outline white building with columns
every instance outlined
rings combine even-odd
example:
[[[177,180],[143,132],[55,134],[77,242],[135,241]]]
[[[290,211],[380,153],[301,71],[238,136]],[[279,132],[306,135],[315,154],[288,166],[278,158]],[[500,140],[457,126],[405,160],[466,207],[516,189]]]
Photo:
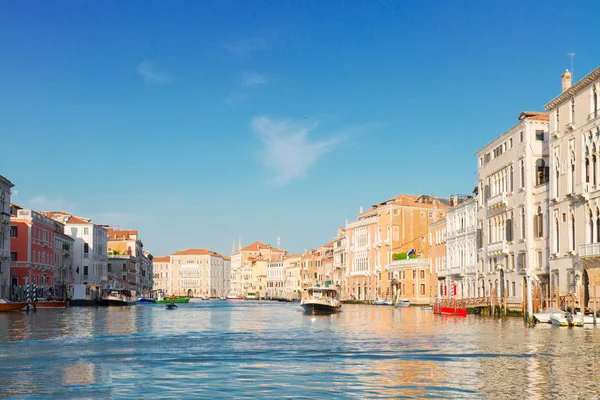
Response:
[[[600,261],[600,67],[598,67],[573,85],[571,73],[567,70],[562,76],[562,93],[545,105],[545,109],[550,112],[550,166],[552,181],[550,192],[549,223],[551,286],[547,296],[553,306],[565,306],[573,295],[578,300],[582,299],[590,307],[589,300],[596,286],[597,295],[600,295]],[[584,293],[580,292],[582,282]]]
[[[522,112],[516,125],[500,135],[477,152],[478,166],[478,246],[478,280],[477,287],[478,297],[493,296],[506,299],[508,304],[519,305],[523,302],[527,276],[532,276],[532,280],[547,282],[548,268],[546,239],[547,231],[548,185],[549,176],[548,145],[548,114],[537,112]]]
[[[9,278],[10,274],[11,251],[10,250],[10,201],[11,189],[14,185],[6,178],[0,175],[0,299],[4,298],[9,296],[10,288]]]
[[[442,265],[443,269],[438,270],[438,278],[444,279],[450,283],[450,288],[456,283],[457,298],[469,298],[478,297],[477,284],[477,203],[475,198],[470,196],[465,199],[457,200],[453,202],[455,205],[447,211],[446,218],[446,265]]]

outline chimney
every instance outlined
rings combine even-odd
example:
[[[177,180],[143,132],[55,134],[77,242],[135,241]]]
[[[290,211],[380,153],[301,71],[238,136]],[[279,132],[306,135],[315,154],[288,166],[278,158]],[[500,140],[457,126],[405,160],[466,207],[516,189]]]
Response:
[[[363,213],[363,208],[361,205],[359,213]]]
[[[561,79],[562,77],[562,92],[563,92],[570,88],[572,84],[572,74],[567,70],[562,74]]]
[[[456,206],[458,203],[458,197],[457,195],[453,195],[451,198],[451,206]]]

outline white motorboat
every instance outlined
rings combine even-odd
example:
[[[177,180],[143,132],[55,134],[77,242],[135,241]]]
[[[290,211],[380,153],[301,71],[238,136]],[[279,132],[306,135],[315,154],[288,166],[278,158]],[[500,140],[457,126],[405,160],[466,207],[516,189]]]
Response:
[[[391,305],[394,303],[390,300],[384,299],[385,300],[379,299],[377,300],[376,300],[371,304],[376,305]]]
[[[538,322],[543,323],[551,323],[550,318],[552,314],[561,313],[563,313],[563,311],[559,309],[550,307],[551,308],[549,308],[545,310],[541,310],[538,312],[533,314],[534,317]]]
[[[550,320],[553,325],[558,326],[583,326],[584,324],[581,317],[577,318],[577,316],[573,316],[570,312],[562,312],[560,313],[555,313],[550,316]]]
[[[101,304],[107,306],[124,306],[133,305],[137,303],[137,298],[134,291],[113,289],[105,293],[106,294],[102,297]]]
[[[337,297],[337,292],[335,289],[316,287],[310,287],[305,289],[302,297],[301,304],[300,304],[306,314],[329,314],[341,311],[341,303]]]
[[[399,299],[396,304],[397,307],[409,307],[410,305],[410,301],[405,299]]]

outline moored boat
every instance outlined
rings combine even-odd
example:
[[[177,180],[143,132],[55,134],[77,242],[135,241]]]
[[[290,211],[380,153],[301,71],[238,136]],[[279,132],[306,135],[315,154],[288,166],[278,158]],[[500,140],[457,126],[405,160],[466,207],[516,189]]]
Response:
[[[229,295],[224,299],[229,300],[242,300],[244,299],[240,296],[233,295]]]
[[[162,304],[171,303],[180,303],[178,304],[185,303],[189,303],[190,299],[189,297],[170,297],[168,298],[162,299],[158,299],[154,300],[154,303]]]
[[[383,299],[380,299],[376,300],[371,304],[381,306],[386,306],[393,305],[393,303],[391,300]]]
[[[421,307],[421,310],[425,310],[430,311],[428,310],[433,310],[433,307]]]
[[[138,303],[153,303],[154,301],[154,299],[146,297],[138,297],[137,300]]]
[[[173,303],[170,303],[166,304],[166,309],[171,310],[176,309],[179,307],[175,304]]]
[[[329,314],[341,311],[341,304],[337,296],[337,290],[328,288],[314,287],[309,287],[304,290],[303,296],[300,304],[306,314]]]
[[[545,310],[541,310],[538,312],[533,314],[533,315],[537,322],[544,323],[551,323],[550,318],[553,314],[560,313],[564,312],[563,311],[559,309],[555,308],[549,308]]]
[[[34,304],[35,308],[38,309],[47,309],[56,308],[63,309],[68,307],[70,302],[66,301],[51,301],[45,300],[47,301],[39,301],[35,303]]]
[[[134,294],[128,290],[124,290],[114,289],[106,292],[102,298],[101,305],[106,306],[127,306],[132,305],[137,303],[137,300]]]
[[[20,311],[26,308],[28,304],[27,302],[11,302],[7,300],[0,299],[0,312],[19,311]]]
[[[396,304],[397,307],[409,307],[410,305],[410,301],[405,299],[399,299]]]

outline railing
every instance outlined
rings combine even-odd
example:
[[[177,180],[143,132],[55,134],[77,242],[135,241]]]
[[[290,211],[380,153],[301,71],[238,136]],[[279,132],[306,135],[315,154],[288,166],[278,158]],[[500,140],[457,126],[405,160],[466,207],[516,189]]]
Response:
[[[487,250],[488,254],[494,254],[492,253],[499,254],[506,254],[508,251],[507,244],[508,243],[504,240],[496,242],[492,243],[491,243],[487,246]]]
[[[398,260],[394,260],[390,265],[390,270],[401,269],[406,268],[425,267],[429,267],[429,260],[421,258],[410,258],[412,259]]]
[[[593,243],[589,244],[581,245],[579,249],[579,257],[581,258],[585,258],[600,257],[600,243]]]
[[[501,193],[499,194],[489,198],[487,201],[487,206],[490,210],[491,209],[499,208],[507,204],[507,202],[506,193]]]

